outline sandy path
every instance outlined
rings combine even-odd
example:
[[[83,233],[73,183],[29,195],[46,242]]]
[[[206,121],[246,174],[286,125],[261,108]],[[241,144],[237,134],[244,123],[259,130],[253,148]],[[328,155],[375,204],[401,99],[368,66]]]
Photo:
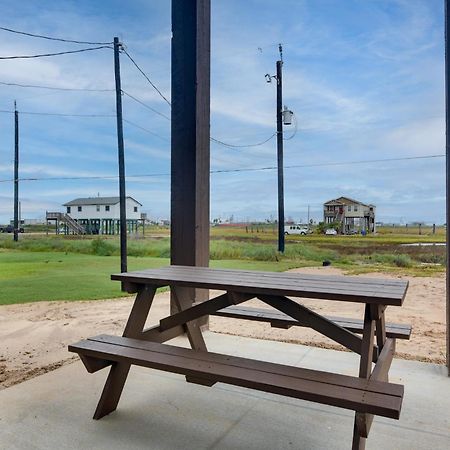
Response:
[[[122,299],[70,302],[42,302],[0,307],[0,389],[53,369],[74,359],[67,351],[67,345],[85,337],[103,333],[121,333],[132,304],[132,297]],[[403,308],[389,307],[386,312],[387,321],[413,324],[413,334],[410,341],[398,341],[397,351],[400,357],[443,363],[445,359],[445,280],[444,276],[430,278],[426,277],[401,277],[410,281],[410,286]],[[308,329],[296,327],[286,330],[271,328],[268,324],[215,317],[210,318],[210,327],[211,331],[268,339],[309,344],[332,348],[337,348],[333,342]],[[347,317],[362,317],[362,305],[338,302],[303,299],[302,303],[326,314]],[[159,294],[155,299],[148,325],[169,314],[169,293]],[[294,270],[303,273],[321,273],[336,274],[343,273],[336,269],[330,267]],[[389,275],[367,274],[363,276],[383,277],[387,279]],[[264,305],[252,300],[247,304],[264,307]]]

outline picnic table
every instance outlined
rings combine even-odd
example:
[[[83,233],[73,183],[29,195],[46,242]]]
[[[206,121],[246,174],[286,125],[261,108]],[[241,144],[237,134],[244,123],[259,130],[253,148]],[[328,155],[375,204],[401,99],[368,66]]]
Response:
[[[401,306],[408,286],[408,281],[342,276],[308,275],[296,273],[277,273],[181,266],[170,266],[162,268],[111,275],[112,280],[121,281],[126,290],[137,294],[122,336],[99,335],[69,346],[69,351],[78,353],[88,372],[93,373],[107,366],[111,368],[93,418],[98,420],[116,409],[131,365],[137,365],[184,375],[188,382],[209,386],[220,382],[347,409],[355,411],[352,449],[363,449],[375,414],[394,419],[399,418],[404,392],[404,386],[388,382],[388,374],[394,354],[396,338],[409,339],[412,327],[385,323],[385,310],[387,306]],[[279,329],[294,326],[309,327],[360,355],[359,376],[351,376],[325,371],[321,371],[208,352],[199,321],[207,315],[213,315],[266,322]],[[325,299],[365,304],[364,317],[358,320],[323,316],[289,297],[316,299],[318,303]],[[156,290],[168,285],[177,311],[150,328],[144,327]],[[193,288],[225,291],[224,293],[201,303],[191,304],[187,289]],[[187,334],[191,348],[183,348],[163,343],[183,333]],[[257,308],[243,307],[243,302],[256,298],[272,308]]]

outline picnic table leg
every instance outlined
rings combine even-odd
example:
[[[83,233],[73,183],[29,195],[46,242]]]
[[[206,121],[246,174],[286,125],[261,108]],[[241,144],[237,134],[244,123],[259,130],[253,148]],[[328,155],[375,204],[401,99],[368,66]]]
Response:
[[[186,332],[192,349],[200,351],[207,351],[206,345],[199,324],[198,319],[185,323]],[[179,313],[180,312],[192,306],[188,296],[183,295],[183,288],[171,286],[172,297]]]
[[[373,347],[375,331],[375,319],[371,305],[366,304],[365,308],[364,319],[361,354],[359,372],[359,377],[369,379],[372,369],[373,351]],[[358,421],[365,419],[364,414],[357,412],[355,414],[353,437],[352,450],[364,450],[365,448],[366,438],[361,435],[360,429],[358,426]]]
[[[130,369],[130,364],[126,363],[114,363],[111,368],[99,401],[95,412],[93,418],[97,420],[110,413],[116,409],[125,383]],[[143,329],[156,291],[156,287],[145,285],[138,292],[122,336],[132,338],[138,338]]]
[[[207,348],[201,330],[199,320],[198,319],[185,323],[184,325],[192,350],[194,350],[207,352]],[[193,306],[189,300],[189,296],[183,294],[183,290],[186,288],[171,286],[172,298],[178,312],[180,312]],[[212,386],[217,382],[208,378],[186,376],[185,378],[187,382],[198,384],[205,386]]]

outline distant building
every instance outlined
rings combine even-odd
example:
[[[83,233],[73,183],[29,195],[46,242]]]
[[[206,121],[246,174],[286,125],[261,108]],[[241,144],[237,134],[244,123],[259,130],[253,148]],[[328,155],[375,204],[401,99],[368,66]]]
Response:
[[[47,212],[47,220],[55,220],[58,232],[61,226],[64,233],[111,234],[118,234],[120,227],[120,197],[90,197],[88,198],[77,198],[62,205],[66,207],[66,213],[56,212]],[[141,219],[141,210],[142,204],[131,197],[126,197],[126,206],[127,226],[128,232],[136,232],[138,224]]]
[[[339,198],[327,201],[323,204],[324,212],[324,223],[327,224],[337,223],[339,226],[339,231],[344,234],[351,234],[364,231],[368,233],[372,233],[376,231],[375,220],[375,206],[371,204],[366,204],[347,197],[339,197]]]

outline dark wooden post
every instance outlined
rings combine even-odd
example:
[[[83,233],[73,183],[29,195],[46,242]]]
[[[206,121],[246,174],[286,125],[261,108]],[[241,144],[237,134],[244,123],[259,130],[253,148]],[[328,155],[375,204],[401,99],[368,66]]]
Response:
[[[210,147],[209,143],[210,131],[210,0],[172,0],[172,70],[171,93],[172,97],[171,128],[171,265],[208,266],[209,258]],[[189,297],[190,301],[200,301],[206,297],[207,292],[199,290],[185,289],[181,295]],[[177,310],[174,300],[171,300],[171,311]]]
[[[277,149],[278,189],[278,251],[284,254],[285,248],[285,243],[284,226],[285,222],[284,207],[284,185],[283,140],[282,99],[282,68],[283,62],[280,60],[276,62],[277,99],[276,103],[277,111],[276,117],[277,121]],[[281,44],[280,46],[280,54],[281,52]]]
[[[116,36],[114,39],[114,64],[115,76],[116,98],[116,114],[117,128],[118,150],[119,181],[120,211],[120,256],[121,272],[127,272],[127,232],[126,209],[126,198],[125,175],[124,147],[123,132],[122,107],[122,96],[120,72],[120,58],[119,53],[121,46],[119,40]]]
[[[19,161],[19,122],[18,113],[16,105],[16,102],[14,102],[14,113],[15,133],[14,172],[14,209],[13,232],[13,237],[14,241],[18,241],[19,225]]]
[[[450,43],[449,29],[450,23],[450,7],[449,0],[445,0],[445,88],[446,110],[446,233],[447,253],[446,276],[446,359],[448,371],[448,375],[450,376],[450,274],[449,270],[450,258],[450,253],[448,250],[450,243],[450,162],[450,87],[450,47],[449,49]]]

